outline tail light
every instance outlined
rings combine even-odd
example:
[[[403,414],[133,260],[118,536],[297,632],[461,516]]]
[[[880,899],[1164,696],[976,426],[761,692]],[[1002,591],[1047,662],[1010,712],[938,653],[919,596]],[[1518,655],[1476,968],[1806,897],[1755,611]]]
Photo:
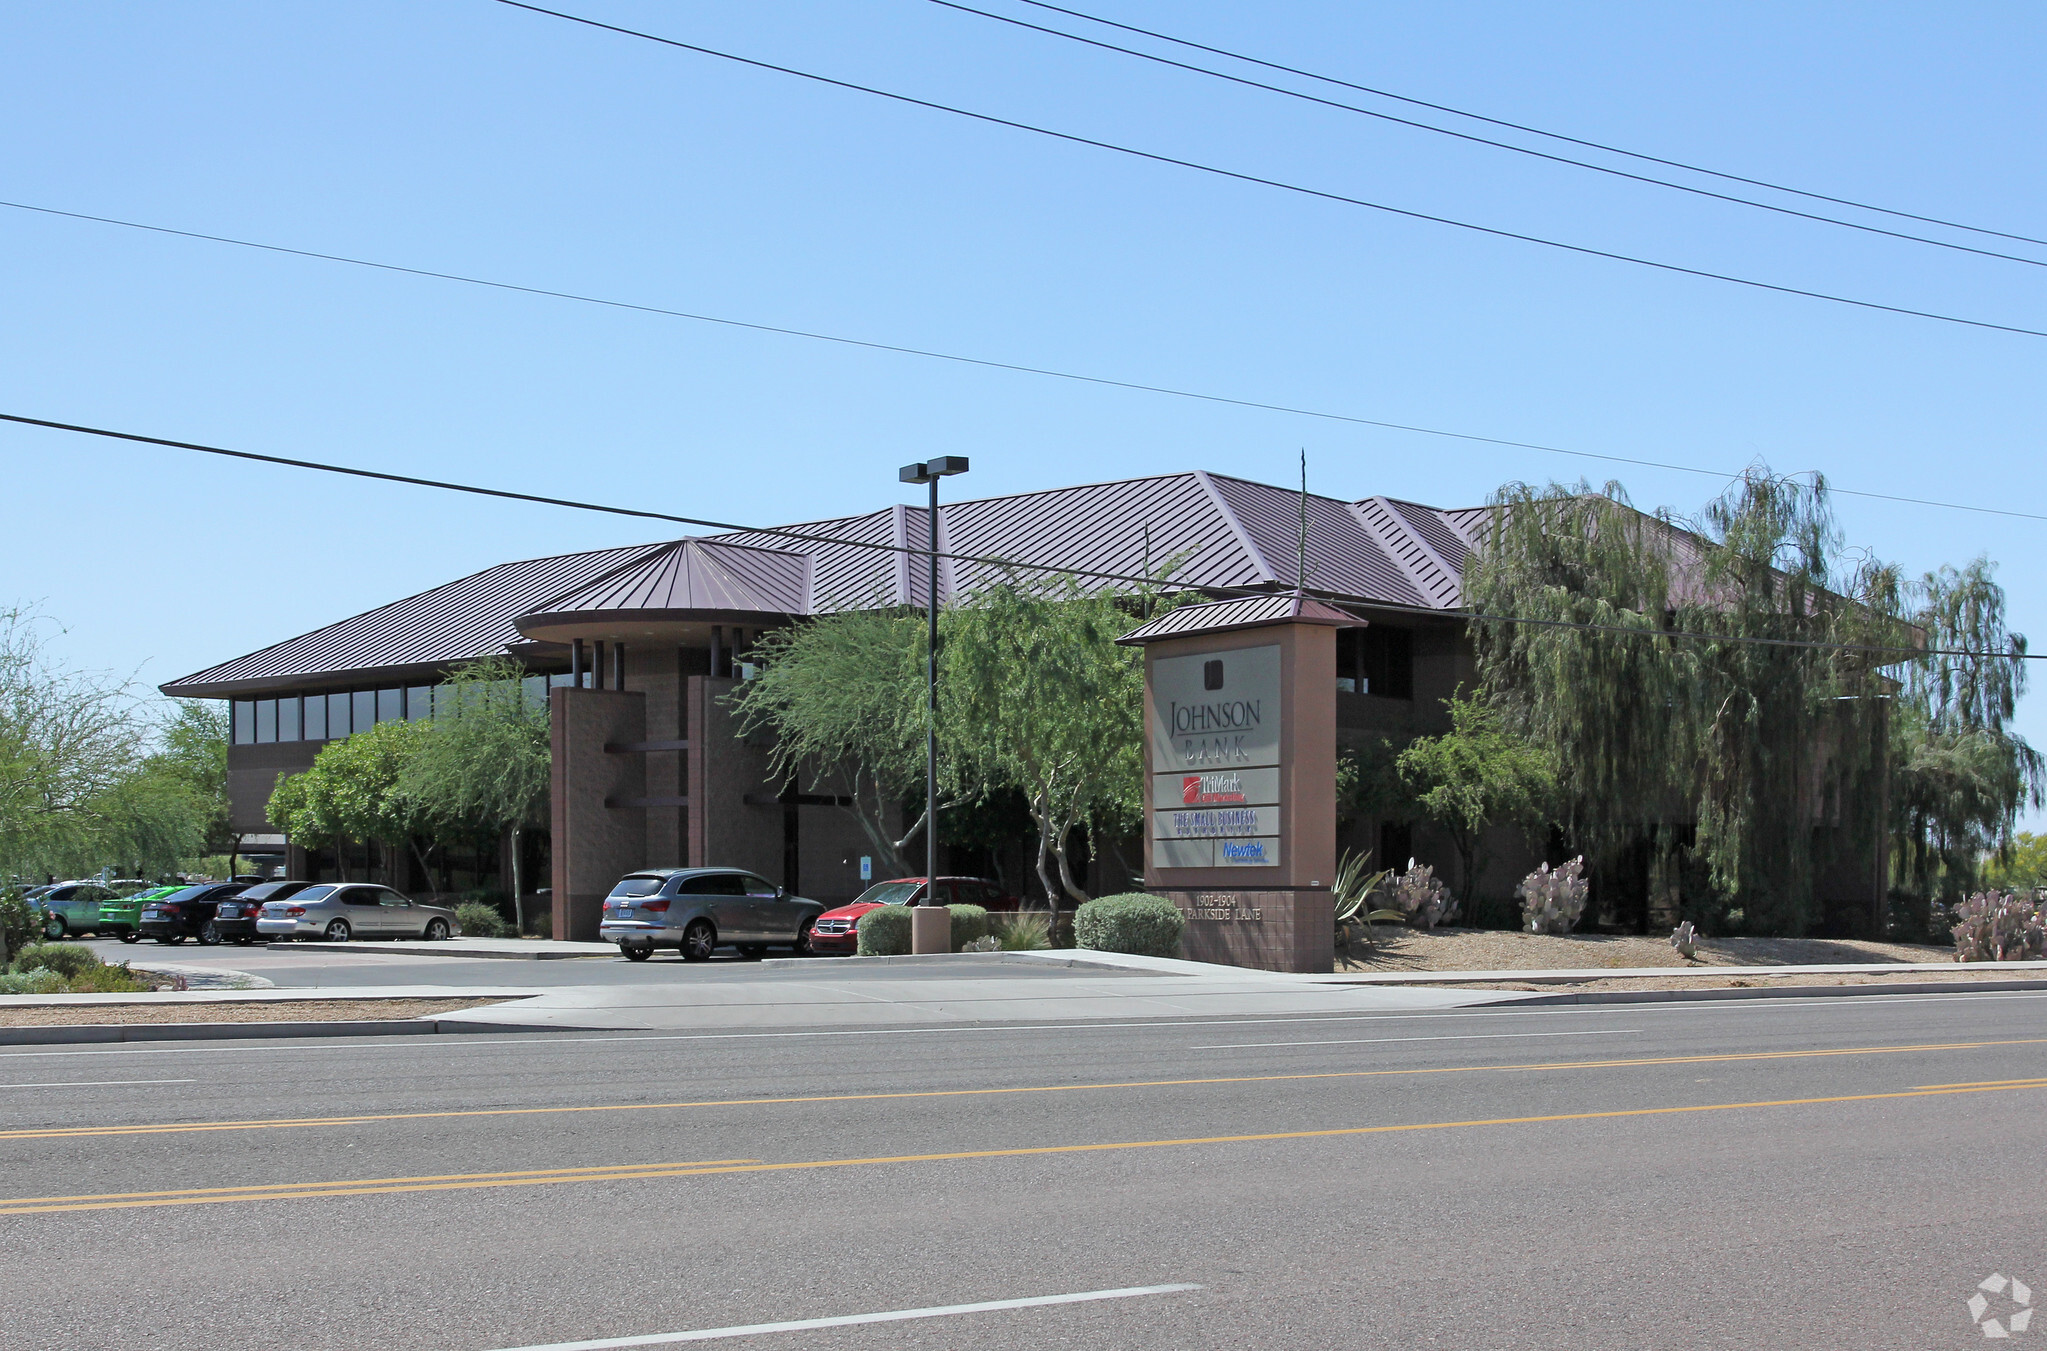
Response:
[[[670,901],[663,899],[638,903],[638,909],[649,912],[658,913],[665,913],[670,907]]]
[[[160,905],[160,913],[164,914],[173,915],[181,913],[180,905],[172,904]]]
[[[290,906],[285,908],[284,912],[287,917],[296,918],[303,916],[306,912],[305,908],[300,906]]]

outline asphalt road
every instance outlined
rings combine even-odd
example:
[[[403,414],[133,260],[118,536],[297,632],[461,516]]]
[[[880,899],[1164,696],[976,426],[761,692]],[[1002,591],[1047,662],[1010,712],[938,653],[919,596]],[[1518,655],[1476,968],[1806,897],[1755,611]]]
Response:
[[[0,1344],[31,1348],[423,1348],[476,1351],[1138,1288],[1155,1293],[764,1334],[742,1344],[809,1348],[1636,1347],[1961,1347],[1982,1342],[1965,1301],[1995,1271],[2047,1291],[2047,1230],[2038,1178],[2047,1135],[2047,998],[2013,994],[1565,1008],[1040,1028],[929,1028],[893,1035],[523,1036],[9,1050],[0,1063]],[[1986,1314],[2013,1312],[2008,1286]]]

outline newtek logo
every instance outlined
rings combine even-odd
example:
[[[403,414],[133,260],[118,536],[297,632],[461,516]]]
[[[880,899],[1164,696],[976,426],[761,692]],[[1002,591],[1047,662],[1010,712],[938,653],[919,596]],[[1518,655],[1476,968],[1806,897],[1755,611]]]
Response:
[[[1267,857],[1265,846],[1262,842],[1255,841],[1239,843],[1224,841],[1219,844],[1223,856],[1233,862],[1264,862]]]

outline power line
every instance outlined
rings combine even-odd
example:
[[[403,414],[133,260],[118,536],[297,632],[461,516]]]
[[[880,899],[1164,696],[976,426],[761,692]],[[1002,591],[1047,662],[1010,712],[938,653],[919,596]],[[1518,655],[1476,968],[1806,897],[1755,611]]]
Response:
[[[1168,58],[1160,55],[1091,38],[949,0],[929,0],[933,5],[1192,73],[1330,108],[1577,168],[1808,221],[1984,257],[2047,268],[2047,261],[1928,237],[1786,207],[1607,166],[1455,130]]]
[[[1739,474],[1704,467],[1560,447],[1177,388],[724,317],[566,291],[251,240],[1,199],[0,207],[54,217],[478,287],[807,340],[1156,395],[1512,449],[1523,449],[1601,462],[1651,468],[1727,480]],[[1844,496],[2025,520],[2047,521],[2047,514],[1839,487],[1829,484],[1829,491]]]
[[[0,421],[23,425],[242,460],[525,503],[705,527],[732,533],[785,539],[984,566],[1006,571],[1023,571],[1153,587],[1164,584],[1161,577],[1031,562],[988,555],[964,554],[773,527],[765,527],[533,494],[291,457],[285,457],[0,412]],[[2043,660],[2047,654],[1873,645],[1655,629],[1439,609],[1373,600],[1352,602],[1364,608],[1420,616],[1677,639],[1891,655],[1903,659],[1930,656]],[[1189,590],[1241,597],[1267,597],[1276,593],[1249,587],[1189,584]]]
[[[2047,240],[1876,205],[1704,167],[1684,161],[1647,154],[1481,114],[1246,55],[1242,53],[1111,20],[1040,0],[1017,0],[1024,4],[1168,43],[1383,98],[1561,142],[1746,185],[1889,216],[1997,238],[2047,246]]]
[[[1340,204],[1613,261],[1776,293],[1981,329],[2047,338],[2045,331],[1864,300],[1654,260],[1404,208],[1092,138],[842,80],[612,24],[515,0],[496,0],[500,4],[567,21],[833,87],[1170,166]]]

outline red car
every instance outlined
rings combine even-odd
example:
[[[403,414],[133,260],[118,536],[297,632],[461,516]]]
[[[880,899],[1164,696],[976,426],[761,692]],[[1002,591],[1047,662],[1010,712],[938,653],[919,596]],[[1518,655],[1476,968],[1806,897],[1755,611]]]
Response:
[[[818,954],[851,955],[857,951],[856,923],[863,914],[879,906],[920,904],[924,898],[926,878],[920,876],[874,883],[851,903],[825,912],[813,923],[811,949]],[[939,877],[939,904],[976,904],[990,911],[1017,910],[1020,901],[1006,893],[999,884],[983,879],[964,877]]]

